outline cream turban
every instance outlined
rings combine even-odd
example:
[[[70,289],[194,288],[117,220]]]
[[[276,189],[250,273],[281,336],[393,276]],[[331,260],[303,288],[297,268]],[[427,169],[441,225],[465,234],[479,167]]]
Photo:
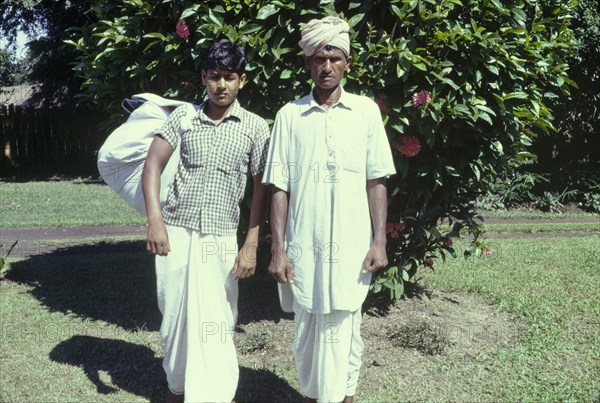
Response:
[[[347,57],[350,52],[349,25],[343,20],[336,17],[330,16],[319,20],[315,19],[310,21],[302,31],[302,37],[299,44],[306,56],[310,56],[317,52],[327,45],[333,46],[343,50]]]

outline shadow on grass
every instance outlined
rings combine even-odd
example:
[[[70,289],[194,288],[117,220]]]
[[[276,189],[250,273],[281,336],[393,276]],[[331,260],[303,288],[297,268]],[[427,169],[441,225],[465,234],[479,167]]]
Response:
[[[29,292],[52,312],[60,312],[96,320],[100,320],[117,325],[128,331],[143,328],[154,331],[159,329],[161,319],[156,300],[156,285],[153,258],[144,252],[134,252],[144,249],[142,241],[126,241],[113,243],[104,242],[92,245],[69,246],[41,255],[32,256],[23,260],[11,263],[11,268],[5,279],[26,284],[32,287]]]
[[[303,396],[293,388],[283,379],[272,373],[271,371],[263,369],[253,369],[245,367],[240,367],[240,378],[237,391],[235,397],[235,402],[240,403],[273,402],[304,402]]]
[[[282,319],[293,319],[293,314],[283,312],[280,307],[276,281],[267,273],[267,269],[259,267],[253,277],[239,281],[239,287],[238,316],[238,325],[243,325],[257,321],[265,320],[277,323]]]
[[[157,304],[156,293],[156,280],[154,266],[154,257],[145,252],[144,241],[122,241],[120,242],[101,242],[89,245],[82,245],[63,247],[44,254],[31,256],[23,260],[11,263],[11,270],[4,276],[8,280],[26,284],[32,287],[29,292],[51,311],[75,315],[95,320],[100,320],[117,325],[127,330],[145,329],[156,332],[160,327],[161,317]],[[239,318],[240,325],[262,320],[278,322],[281,318],[292,318],[279,309],[276,284],[263,267],[254,277],[240,281]]]
[[[154,357],[154,353],[150,348],[119,340],[98,338],[89,336],[74,336],[69,339],[61,342],[50,352],[49,357],[53,361],[79,367],[96,387],[98,394],[110,394],[118,391],[118,388],[153,401],[164,401],[166,384],[160,359]],[[100,372],[105,372],[109,377],[113,386],[106,384],[100,377]]]
[[[74,336],[58,344],[49,354],[51,360],[81,368],[90,381],[94,384],[99,394],[108,394],[115,393],[120,389],[147,399],[152,402],[161,402],[165,400],[167,387],[161,363],[161,359],[154,357],[154,352],[149,348],[120,340],[99,338],[88,336]],[[297,402],[302,401],[302,396],[290,386],[287,382],[271,372],[263,369],[258,370],[240,367],[240,379],[236,396],[236,402],[264,402],[268,401],[287,402]],[[101,373],[108,375],[112,386],[101,379]]]

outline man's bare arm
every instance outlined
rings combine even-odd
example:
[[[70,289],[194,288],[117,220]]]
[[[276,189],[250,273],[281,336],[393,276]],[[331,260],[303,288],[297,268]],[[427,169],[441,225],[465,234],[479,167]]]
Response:
[[[254,274],[257,261],[256,257],[260,234],[260,230],[265,220],[269,202],[268,197],[268,187],[262,183],[262,175],[253,176],[253,189],[249,227],[245,241],[236,259],[233,269],[233,275],[235,279],[248,277]]]
[[[272,242],[271,246],[272,258],[269,267],[269,271],[279,283],[293,283],[293,276],[292,272],[293,266],[286,253],[284,247],[285,234],[287,221],[289,202],[288,193],[276,187],[272,187],[271,212],[270,217]]]
[[[367,180],[367,191],[368,201],[372,224],[374,237],[373,243],[363,262],[363,270],[366,272],[376,272],[388,265],[388,261],[386,251],[386,245],[387,241],[386,236],[385,229],[387,217],[387,191],[385,178],[379,178],[377,179]]]
[[[155,136],[149,150],[142,173],[142,185],[148,221],[148,228],[146,250],[151,253],[166,256],[170,250],[170,247],[160,205],[160,195],[161,173],[172,154],[173,150],[166,140],[159,136]]]

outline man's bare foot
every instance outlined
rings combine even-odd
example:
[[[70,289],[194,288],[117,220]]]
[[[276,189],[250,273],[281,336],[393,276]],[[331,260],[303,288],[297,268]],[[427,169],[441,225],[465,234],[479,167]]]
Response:
[[[343,399],[342,403],[353,403],[353,396],[345,396],[344,401]]]
[[[167,394],[166,403],[183,403],[184,401],[184,394],[179,395],[175,394],[169,390],[168,389]]]

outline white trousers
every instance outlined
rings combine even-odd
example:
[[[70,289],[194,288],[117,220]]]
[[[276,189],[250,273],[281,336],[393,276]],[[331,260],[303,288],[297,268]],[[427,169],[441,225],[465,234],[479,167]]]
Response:
[[[238,283],[230,274],[237,254],[237,241],[235,236],[220,236],[208,235],[179,227],[167,226],[171,252],[166,256],[156,256],[156,269],[158,304],[163,317],[160,332],[161,342],[164,354],[163,364],[169,388],[175,394],[185,394],[185,402],[232,402],[237,387],[239,370],[233,337],[237,315]]]
[[[295,315],[296,335],[293,345],[293,350],[300,387],[306,397],[316,399],[320,402],[341,402],[345,396],[354,396],[357,387],[362,353],[364,346],[360,333],[360,328],[362,319],[360,309],[354,312],[337,310],[327,314],[311,314],[295,303],[294,308]]]

